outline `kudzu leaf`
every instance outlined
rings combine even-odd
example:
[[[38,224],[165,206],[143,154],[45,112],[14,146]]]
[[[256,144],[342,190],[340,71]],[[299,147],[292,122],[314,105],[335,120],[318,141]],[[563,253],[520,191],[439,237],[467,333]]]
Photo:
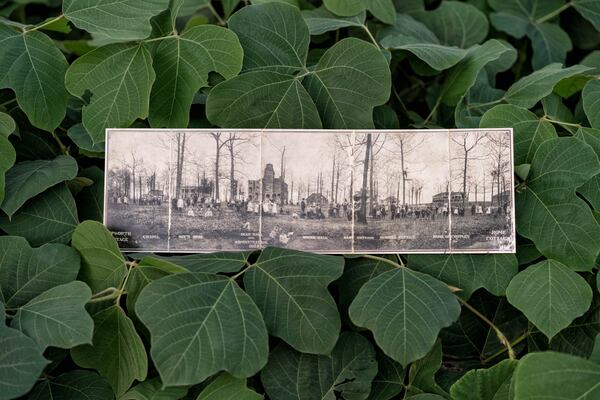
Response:
[[[262,251],[258,260],[244,275],[245,290],[261,311],[270,334],[281,338],[298,351],[315,354],[328,354],[337,342],[341,324],[339,314],[334,300],[326,287],[342,275],[344,259],[340,257],[313,254],[290,250],[268,247]]]
[[[127,272],[125,261],[114,238],[104,225],[98,222],[92,221],[85,221],[78,225],[73,234],[72,245],[81,255],[82,259],[82,265],[79,278],[88,284],[94,293],[100,292],[100,291],[110,287],[119,287]]]
[[[2,210],[7,214],[9,218],[30,199],[43,192],[49,188],[61,182],[76,178],[78,168],[76,160],[72,157],[67,155],[62,155],[52,160],[46,160],[26,161],[18,163],[11,168],[6,174],[6,188],[4,201],[1,205]]]
[[[600,3],[596,0],[572,0],[572,4],[575,9],[586,19],[591,22],[596,30],[600,30]]]
[[[589,360],[594,362],[598,364],[600,364],[600,334],[597,334],[594,340],[594,346],[591,354],[589,358]]]
[[[502,104],[496,106],[488,111],[482,116],[479,127],[481,128],[512,127],[514,136],[514,164],[519,165],[525,163],[530,163],[540,145],[546,141],[558,137],[554,127],[551,123],[540,118],[532,112],[524,108],[508,104]]]
[[[0,205],[3,201],[5,196],[5,174],[14,164],[16,160],[16,153],[13,146],[8,139],[8,138],[0,134]]]
[[[101,400],[112,399],[114,395],[110,386],[105,379],[94,372],[85,370],[75,370],[64,373],[55,378],[47,378],[37,384],[28,396],[28,400],[51,400],[55,399],[68,400]]]
[[[0,399],[11,399],[19,397],[29,392],[36,382],[48,362],[42,355],[42,351],[33,340],[18,330],[4,326],[5,312],[4,304],[0,301]]]
[[[462,97],[475,83],[478,74],[487,64],[498,59],[505,53],[511,51],[510,47],[495,39],[492,39],[485,42],[481,45],[476,45],[470,48],[464,58],[451,69],[444,83],[443,88],[442,100],[444,104],[451,105],[456,105]]]
[[[116,2],[112,0],[63,0],[63,15],[78,28],[88,31],[96,38],[106,42],[125,42],[144,39],[150,35],[151,31],[150,19],[168,7],[170,0],[121,0]]]
[[[585,183],[600,172],[600,163],[592,148],[578,139],[570,136],[548,140],[540,144],[532,160],[529,177],[523,190],[517,191],[517,202],[516,213],[521,216],[517,220],[517,231],[523,236],[532,240],[541,253],[562,263],[575,270],[589,270],[594,266],[600,247],[600,227],[591,214],[591,211],[585,202],[576,196],[575,189]]]
[[[483,368],[469,371],[451,386],[450,393],[453,400],[490,400],[509,399],[511,381],[514,371],[518,364],[515,360],[506,359],[487,369]]]
[[[195,254],[180,256],[181,255],[165,256],[150,254],[151,258],[171,263],[185,268],[191,272],[224,273],[232,273],[239,272],[245,266],[249,265],[248,260],[253,251],[247,251],[245,252],[226,252],[204,253]],[[140,254],[130,255],[135,258]],[[141,260],[146,256],[141,253]]]
[[[50,38],[40,31],[20,32],[0,23],[0,88],[9,88],[15,92],[19,106],[27,115],[33,125],[50,132],[54,131],[65,117],[68,97],[65,87],[65,72],[68,66],[66,59]]]
[[[166,277],[150,283],[142,291],[138,298],[135,308],[136,314],[151,333],[151,356],[165,386],[177,386],[199,383],[218,372],[226,371],[239,378],[244,378],[254,375],[266,364],[268,353],[268,336],[261,313],[250,297],[231,278],[203,273],[184,273]]]
[[[82,169],[79,173],[80,176],[94,181],[92,185],[84,188],[77,194],[76,199],[78,214],[81,220],[89,220],[102,221],[104,210],[104,172],[96,166],[92,166],[87,168]]]
[[[344,332],[340,337],[330,355],[313,355],[297,352],[285,344],[280,345],[270,354],[269,362],[261,373],[261,380],[269,397],[274,400],[283,400],[292,399],[296,400],[311,399],[336,400],[338,392],[344,399],[352,400],[366,399],[371,389],[371,383],[377,372],[377,363],[374,349],[370,342],[357,333]]]
[[[478,128],[483,115],[497,104],[501,102],[506,91],[500,89],[496,89],[490,86],[488,74],[482,71],[478,76],[475,83],[461,99],[454,110],[454,115],[457,128]]]
[[[40,348],[45,349],[49,346],[64,348],[71,348],[77,345],[91,343],[93,328],[93,323],[92,319],[85,310],[85,304],[91,299],[91,290],[82,282],[74,281],[69,283],[54,287],[40,294],[18,309],[11,323],[11,327],[20,330],[36,341]]]
[[[66,73],[66,82],[67,88],[74,96],[83,97],[87,90],[92,93],[89,104],[83,106],[82,113],[82,119],[83,125],[91,137],[93,144],[104,142],[106,128],[128,127],[138,118],[145,119],[148,115],[151,88],[155,78],[155,73],[152,67],[152,56],[144,44],[113,44],[98,48],[78,58],[69,68]]]
[[[135,379],[142,382],[146,378],[148,366],[147,356],[143,343],[132,322],[117,304],[93,314],[94,328],[92,343],[76,347],[71,350],[71,356],[76,364],[84,368],[96,369],[108,382],[118,397],[127,391]]]
[[[466,49],[474,45],[482,42],[487,36],[489,28],[489,24],[485,14],[470,4],[457,1],[444,1],[435,9],[431,11],[415,13],[413,17],[422,22],[435,34],[442,44],[449,46],[456,46]]]
[[[67,133],[69,137],[77,146],[81,150],[90,152],[103,153],[105,149],[105,143],[103,142],[95,143],[85,128],[82,123],[78,123],[69,128]]]
[[[32,248],[23,237],[0,236],[0,279],[0,301],[11,308],[21,307],[42,293],[57,286],[69,283],[75,279],[79,270],[80,261],[77,252],[67,246],[59,244],[46,244],[38,248]]]
[[[455,65],[467,55],[466,50],[453,46],[449,46],[440,44],[438,38],[422,23],[416,20],[411,15],[399,14],[394,25],[386,28],[380,33],[381,38],[380,42],[383,47],[390,49],[409,51],[432,68],[439,71],[447,69]]]
[[[263,399],[263,396],[250,389],[246,385],[246,380],[237,378],[226,373],[221,373],[218,377],[202,390],[202,392],[198,395],[197,400],[259,400]]]
[[[590,123],[593,128],[600,128],[600,81],[596,80],[590,80],[585,86],[582,92],[583,106],[587,117]]]
[[[600,365],[584,359],[566,354],[550,352],[532,353],[522,358],[514,374],[514,395],[515,400],[538,398],[593,400],[600,397]]]
[[[525,108],[532,108],[538,101],[552,93],[553,88],[563,79],[578,75],[590,70],[590,68],[582,65],[575,65],[564,69],[561,64],[554,63],[534,72],[512,84],[506,93],[505,98],[507,102]]]
[[[389,400],[400,394],[405,387],[405,374],[402,366],[380,352],[377,352],[378,373],[374,379],[369,397],[370,400]]]
[[[527,34],[531,40],[534,51],[532,62],[534,69],[539,69],[549,64],[557,62],[561,63],[565,61],[566,55],[572,48],[572,44],[570,39],[566,32],[558,25],[548,23],[531,25],[528,29]]]
[[[589,308],[592,301],[592,290],[583,278],[559,262],[552,260],[546,260],[527,268],[518,274],[511,282],[507,290],[507,297],[510,303],[523,312],[532,323],[550,339],[567,326],[576,318],[584,314]]]
[[[393,24],[395,21],[396,12],[392,0],[324,0],[323,3],[325,7],[335,14],[342,16],[353,16],[365,11],[366,10],[370,11],[377,19],[387,24]]]
[[[584,197],[592,206],[596,211],[600,210],[600,174],[597,174],[584,184],[577,189],[577,192],[584,196]],[[599,157],[600,159],[600,130],[589,128],[579,128],[575,136],[591,146]]]
[[[5,113],[1,112],[0,113],[0,136],[8,137],[8,136],[16,130],[16,125],[14,119],[9,115]]]
[[[120,397],[119,400],[175,400],[180,399],[186,396],[188,389],[185,387],[163,387],[162,383],[159,378],[153,378],[140,383],[136,385]]]
[[[409,268],[426,273],[461,290],[460,294],[468,299],[475,290],[482,287],[497,296],[503,296],[508,285],[513,277],[518,271],[518,265],[516,257],[510,254],[484,255],[410,255],[409,260]]]
[[[355,325],[371,330],[379,347],[390,357],[404,366],[426,355],[433,346],[441,328],[447,327],[459,317],[460,311],[459,303],[446,285],[431,276],[405,268],[399,268],[379,275],[363,285],[349,309],[350,318]]]
[[[31,245],[38,246],[48,243],[68,243],[74,230],[78,223],[76,205],[72,195],[65,183],[60,183],[26,202],[11,218],[0,215],[0,228],[10,235],[21,236],[25,237]]]
[[[220,27],[209,25],[204,25],[185,30],[181,35],[168,37],[160,43],[153,55],[153,66],[156,73],[156,78],[150,96],[150,108],[149,121],[152,127],[187,127],[189,123],[189,112],[194,96],[199,89],[208,85],[208,78],[209,72],[217,72],[227,79],[234,77],[240,72],[242,66],[243,52],[236,35],[230,30]]]
[[[326,32],[348,27],[365,27],[366,12],[362,11],[356,15],[344,17],[333,14],[324,7],[320,7],[312,10],[302,10],[301,14],[309,29],[310,35],[319,35]]]
[[[448,395],[440,386],[436,381],[435,375],[442,365],[442,349],[441,342],[439,339],[426,356],[410,365],[407,389],[407,395],[424,393],[435,393],[444,396]]]

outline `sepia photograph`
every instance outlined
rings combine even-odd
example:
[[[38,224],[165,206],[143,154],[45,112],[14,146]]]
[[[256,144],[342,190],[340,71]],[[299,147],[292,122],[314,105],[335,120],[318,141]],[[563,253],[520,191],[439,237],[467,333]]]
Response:
[[[305,250],[329,252],[352,252],[352,230],[353,218],[350,201],[353,190],[352,186],[350,158],[353,145],[353,131],[342,132],[328,131],[297,131],[295,132],[265,132],[262,136],[262,148],[261,155],[263,171],[261,181],[248,183],[251,185],[260,185],[262,189],[262,242],[264,246],[274,246]]]
[[[477,251],[494,250],[515,250],[514,235],[514,214],[512,158],[512,133],[507,130],[496,130],[482,131],[474,130],[453,132],[450,137],[450,167],[452,194],[450,200],[451,218],[451,250],[472,250]]]
[[[353,199],[355,213],[354,240],[354,248],[356,252],[393,252],[399,249],[406,251],[441,252],[449,249],[450,227],[449,211],[446,203],[449,178],[448,164],[449,166],[448,131],[377,131],[356,133],[353,160],[355,188]]]

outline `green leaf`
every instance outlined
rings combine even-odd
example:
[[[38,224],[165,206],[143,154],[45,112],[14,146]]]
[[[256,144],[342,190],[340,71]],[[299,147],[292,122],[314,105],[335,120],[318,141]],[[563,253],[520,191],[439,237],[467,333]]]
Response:
[[[374,379],[368,400],[389,400],[400,394],[405,387],[404,381],[405,379],[405,374],[402,366],[378,351],[377,357],[378,365],[378,373]]]
[[[114,44],[98,48],[76,59],[66,72],[66,81],[67,89],[75,96],[83,97],[87,90],[92,93],[89,104],[83,106],[82,119],[83,125],[92,138],[93,144],[104,142],[105,128],[129,127],[137,118],[145,119],[148,115],[151,88],[155,78],[155,73],[152,67],[152,57],[144,44]]]
[[[16,308],[24,305],[45,291],[72,281],[76,278],[79,268],[79,258],[78,253],[66,246],[59,244],[46,244],[38,248],[31,248],[25,239],[20,237],[0,236],[0,243],[0,286],[0,301],[11,308]]]
[[[83,370],[74,370],[65,373],[53,379],[46,379],[38,383],[29,395],[28,400],[51,400],[55,399],[68,400],[103,400],[115,398],[110,386],[105,379],[100,376],[95,372]]]
[[[247,388],[245,379],[238,379],[226,373],[221,373],[218,377],[202,390],[202,392],[198,395],[197,400],[258,400],[263,399],[263,396],[248,388]]]
[[[68,65],[64,56],[56,47],[49,37],[38,31],[20,33],[5,25],[0,24],[0,88],[9,88],[15,91],[19,105],[34,126],[52,132],[61,122],[65,116],[68,96],[64,86],[64,75]]]
[[[590,123],[593,128],[600,128],[600,81],[596,80],[590,80],[584,88],[582,92],[583,106],[587,117]]]
[[[600,3],[596,0],[573,0],[572,3],[573,7],[585,18],[592,23],[596,30],[600,30]]]
[[[170,0],[122,0],[118,1],[108,0],[63,0],[63,13],[75,26],[93,34],[96,39],[115,42],[127,42],[147,38],[151,32],[150,19],[168,7]]]
[[[12,399],[23,395],[30,391],[36,382],[48,362],[42,355],[42,351],[33,340],[18,330],[6,327],[3,322],[5,317],[5,313],[4,304],[0,302],[0,349],[0,399]]]
[[[460,311],[459,303],[446,285],[428,275],[405,268],[399,268],[379,275],[365,284],[360,290],[350,307],[349,314],[353,323],[371,330],[379,347],[389,356],[404,366],[426,355],[433,346],[441,328],[447,327],[458,318]]]
[[[578,188],[577,192],[584,196],[584,197],[592,206],[596,210],[600,210],[600,174],[593,177],[583,185]],[[595,151],[600,158],[600,130],[589,128],[579,128],[575,136],[591,146]]]
[[[94,181],[91,186],[83,188],[80,193],[77,194],[76,199],[79,216],[81,220],[89,220],[102,221],[104,210],[104,172],[96,166],[92,166],[87,168],[82,169],[79,173],[80,176]]]
[[[204,253],[180,256],[179,255],[167,256],[151,255],[152,258],[160,260],[181,266],[187,269],[191,272],[222,273],[232,273],[239,272],[245,266],[249,265],[249,258],[252,253],[250,250],[249,252],[226,252]]]
[[[142,381],[146,379],[148,365],[146,352],[142,341],[135,329],[133,323],[118,305],[114,305],[93,315],[94,325],[94,331],[91,345],[84,345],[71,349],[71,356],[76,364],[84,368],[91,368],[97,370],[109,383],[118,397],[126,392],[134,380]]]
[[[245,290],[253,299],[263,315],[270,334],[281,338],[298,351],[315,354],[328,354],[337,342],[341,324],[336,304],[327,289],[328,285],[342,275],[344,259],[340,257],[311,254],[297,251],[269,247],[263,250],[258,260],[244,275]]]
[[[5,196],[5,174],[14,164],[16,160],[16,153],[13,147],[8,138],[0,134],[0,205],[3,201]]]
[[[438,340],[426,356],[419,360],[411,364],[409,371],[409,376],[407,390],[407,395],[413,394],[428,393],[435,393],[440,395],[447,396],[447,394],[438,384],[435,377],[436,373],[440,368],[442,364],[442,350],[441,341]]]
[[[590,68],[581,65],[577,65],[567,68],[563,68],[561,64],[555,63],[546,66],[521,79],[510,86],[505,96],[506,101],[515,105],[526,108],[532,108],[538,101],[552,93],[553,88],[563,79],[578,75],[590,70]]]
[[[592,290],[583,278],[559,262],[552,260],[545,260],[520,272],[511,282],[507,290],[507,297],[510,303],[523,312],[532,323],[550,339],[563,329],[570,325],[574,319],[584,314],[590,307],[592,300]]]
[[[517,202],[516,213],[521,216],[517,220],[517,230],[521,236],[531,239],[542,254],[549,258],[553,258],[575,270],[589,270],[594,266],[600,247],[600,227],[591,215],[591,211],[585,202],[576,196],[575,189],[583,184],[600,172],[600,164],[596,155],[591,147],[576,138],[563,137],[546,141],[539,146],[532,160],[530,172],[526,187],[517,193]]]
[[[556,131],[553,125],[549,122],[539,118],[532,112],[524,108],[508,104],[496,105],[482,116],[479,127],[481,128],[512,127],[514,136],[514,163],[517,165],[526,163],[530,163],[540,145],[546,141],[557,137]]]
[[[76,207],[73,197],[65,184],[61,183],[49,189],[30,200],[14,214],[10,220],[5,216],[0,215],[0,228],[10,235],[21,236],[25,237],[31,245],[38,246],[48,243],[61,243],[65,244],[69,242],[73,231],[78,223]]]
[[[98,222],[92,221],[85,221],[77,226],[73,234],[72,245],[81,254],[82,260],[82,267],[80,273],[79,278],[88,284],[94,293],[98,292],[109,287],[118,287],[125,276],[127,272],[124,258],[120,251],[116,242],[105,226]]]
[[[414,13],[416,19],[422,22],[435,34],[442,44],[449,46],[457,46],[465,49],[480,43],[488,36],[489,24],[485,14],[479,10],[473,5],[457,1],[444,1],[433,11]]]
[[[482,369],[472,370],[468,372],[452,385],[450,392],[453,400],[493,400],[510,399],[509,393],[510,389],[511,381],[514,371],[518,364],[518,361],[506,359],[488,369]]]
[[[529,354],[520,360],[514,376],[514,400],[523,400],[532,398],[593,400],[600,397],[600,365],[594,363],[584,359],[565,354],[550,352]]]
[[[330,355],[311,355],[297,352],[282,343],[270,354],[269,362],[261,373],[261,380],[269,397],[274,400],[287,399],[295,400],[312,399],[335,400],[337,392],[346,400],[366,399],[371,389],[371,383],[377,372],[377,365],[374,349],[370,342],[359,334],[346,332],[342,334]]]
[[[79,123],[70,127],[67,133],[69,137],[79,148],[90,152],[103,153],[105,150],[105,143],[103,142],[95,143],[90,135],[82,124]]]
[[[476,45],[470,48],[464,58],[456,65],[450,71],[444,83],[442,97],[443,103],[449,105],[456,105],[464,94],[474,85],[478,74],[489,63],[499,59],[504,53],[513,51],[510,47],[495,39],[491,39],[480,45]]]
[[[6,174],[6,189],[4,201],[1,205],[2,210],[7,214],[9,218],[22,206],[30,199],[43,192],[53,186],[64,181],[76,178],[78,168],[77,163],[73,157],[63,155],[51,160],[26,161],[15,164]]]
[[[387,24],[393,24],[395,21],[396,11],[392,2],[392,0],[324,0],[323,2],[325,7],[335,14],[342,16],[353,16],[365,11],[366,10],[370,11],[376,18]]]
[[[455,65],[466,56],[467,51],[458,47],[442,45],[437,38],[423,23],[419,22],[409,15],[398,14],[395,25],[382,30],[380,42],[382,46],[389,49],[404,50],[413,54],[432,68],[439,71],[450,68]]]
[[[326,32],[348,27],[365,27],[366,12],[361,12],[356,15],[344,17],[333,14],[324,7],[320,7],[312,10],[302,10],[301,14],[305,21],[311,35],[319,35]]]
[[[594,362],[598,364],[600,364],[600,334],[597,334],[594,341],[594,346],[591,354],[589,358],[589,360]]]
[[[64,348],[71,348],[77,345],[91,343],[93,328],[93,322],[85,309],[85,304],[91,299],[91,291],[84,283],[77,281],[54,287],[40,294],[18,309],[11,323],[11,327],[20,330],[36,341],[40,348],[45,349],[49,346]]]
[[[142,291],[136,303],[135,309],[138,316],[151,333],[151,356],[165,386],[174,386],[200,383],[210,376],[220,371],[226,371],[239,378],[251,377],[266,364],[268,353],[267,332],[260,312],[249,296],[233,280],[226,277],[203,273],[184,273],[166,277],[148,284]]]
[[[14,119],[9,115],[5,113],[1,112],[0,113],[0,136],[4,136],[7,137],[16,130],[16,125]]]
[[[408,264],[411,269],[426,273],[440,280],[460,289],[465,298],[468,299],[474,291],[482,287],[497,296],[503,296],[508,285],[513,277],[518,271],[518,265],[516,257],[512,254],[466,255],[455,254],[457,255],[410,255]]]
[[[170,387],[164,388],[159,378],[153,378],[140,383],[132,388],[120,397],[119,400],[174,400],[183,398],[187,393],[188,389],[184,387]]]
[[[571,40],[564,30],[560,26],[553,24],[546,23],[529,26],[527,34],[531,40],[534,51],[532,62],[534,69],[539,69],[549,64],[557,62],[561,63],[565,61],[566,55],[572,48]]]
[[[236,76],[242,68],[243,52],[236,35],[228,29],[211,25],[205,25],[187,29],[183,34],[163,40],[153,54],[153,66],[156,73],[156,79],[150,95],[150,110],[149,121],[152,127],[187,127],[189,123],[189,113],[193,98],[200,88],[208,86],[208,76],[210,72],[216,72],[220,74],[226,79]]]

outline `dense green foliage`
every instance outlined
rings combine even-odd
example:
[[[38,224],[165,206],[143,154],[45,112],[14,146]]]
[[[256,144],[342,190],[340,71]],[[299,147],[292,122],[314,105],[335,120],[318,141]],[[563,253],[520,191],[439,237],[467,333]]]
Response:
[[[600,399],[600,224],[600,49],[600,6],[600,0],[243,0],[0,0],[0,233],[0,358],[0,399],[274,399],[373,399],[454,400]],[[514,127],[515,143],[518,255],[324,256],[272,248],[252,253],[175,256],[146,255],[134,259],[121,254],[112,236],[99,222],[102,218],[104,128],[133,127],[350,128]]]

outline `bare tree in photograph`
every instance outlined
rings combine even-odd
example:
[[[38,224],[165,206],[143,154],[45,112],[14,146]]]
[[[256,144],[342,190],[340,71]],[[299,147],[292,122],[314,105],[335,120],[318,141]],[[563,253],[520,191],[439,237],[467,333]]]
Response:
[[[230,200],[235,199],[236,193],[236,182],[235,178],[236,164],[241,157],[242,156],[241,145],[250,141],[250,136],[237,132],[233,133],[229,133],[228,137],[223,141],[223,143],[229,153],[230,165],[229,177],[230,183]],[[217,167],[218,170],[218,164]]]
[[[367,224],[366,212],[367,200],[368,179],[370,160],[372,141],[372,133],[367,133],[365,143],[365,153],[363,165],[363,171],[361,193],[361,210],[358,214],[357,223]]]
[[[392,139],[397,145],[400,164],[400,177],[402,184],[402,204],[406,205],[406,184],[408,180],[407,158],[424,143],[425,135],[420,135],[416,133],[404,133],[400,135],[393,135]]]
[[[498,202],[497,206],[501,206],[501,195],[504,191],[505,174],[510,170],[510,136],[503,134],[495,135],[491,133],[488,137],[487,149],[489,150],[489,156],[492,161],[493,167],[493,174],[495,181]]]
[[[214,172],[215,176],[214,191],[214,198],[219,201],[220,195],[220,188],[219,184],[220,178],[220,165],[221,151],[226,144],[227,146],[228,140],[223,137],[225,135],[221,132],[212,132],[211,135],[215,141],[215,155]]]
[[[177,146],[176,153],[176,164],[175,173],[176,177],[175,182],[175,192],[176,198],[181,198],[182,179],[184,163],[185,159],[185,154],[186,132],[179,132],[175,134],[175,142]]]
[[[465,132],[465,133],[453,135],[450,139],[458,146],[457,156],[453,159],[462,160],[462,166],[461,172],[462,182],[462,191],[463,195],[462,202],[462,207],[465,208],[467,199],[467,186],[469,162],[473,152],[481,141],[486,137],[486,134],[482,132]]]

